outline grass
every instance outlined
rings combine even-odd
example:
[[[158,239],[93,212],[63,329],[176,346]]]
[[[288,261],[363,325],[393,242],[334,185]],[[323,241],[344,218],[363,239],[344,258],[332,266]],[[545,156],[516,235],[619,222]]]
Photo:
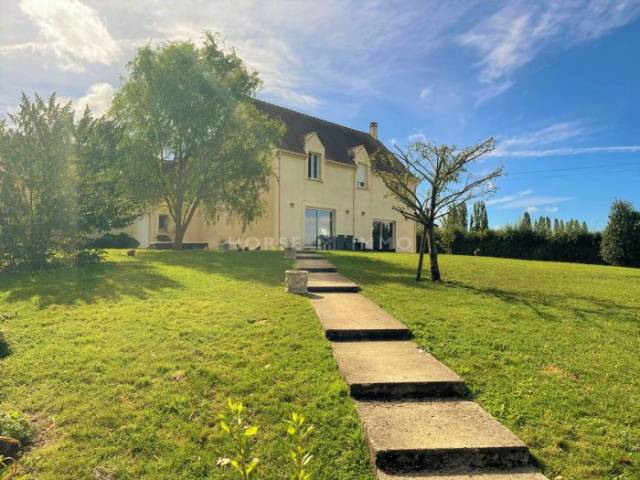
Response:
[[[640,270],[611,267],[445,255],[440,258],[444,282],[436,286],[430,282],[415,283],[414,279],[417,256],[409,254],[365,254],[331,253],[331,259],[341,272],[362,285],[364,294],[411,327],[418,343],[465,377],[475,399],[525,441],[549,478],[579,479],[640,479]]]
[[[283,419],[296,410],[317,427],[311,442],[315,453],[314,478],[330,480],[371,479],[368,458],[355,411],[308,300],[284,293],[283,272],[289,265],[278,252],[214,252],[143,252],[132,258],[113,250],[104,264],[27,274],[0,274],[0,411],[21,411],[35,428],[35,439],[22,458],[19,478],[59,479],[187,479],[232,478],[228,471],[216,467],[216,460],[231,451],[229,442],[216,425],[216,414],[224,410],[228,398],[244,400],[252,423],[260,425],[257,448],[259,478],[285,478],[282,467],[289,463]]]

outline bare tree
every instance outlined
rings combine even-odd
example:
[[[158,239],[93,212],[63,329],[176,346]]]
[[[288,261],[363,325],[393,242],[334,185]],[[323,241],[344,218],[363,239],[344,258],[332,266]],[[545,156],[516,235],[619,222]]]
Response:
[[[416,280],[421,281],[425,243],[428,247],[430,261],[431,279],[438,282],[441,278],[438,262],[435,230],[438,220],[445,216],[449,208],[459,205],[472,199],[484,196],[496,190],[492,180],[502,175],[502,166],[487,173],[475,175],[468,171],[469,166],[481,156],[490,152],[496,147],[493,137],[479,144],[460,150],[453,146],[419,142],[409,145],[406,151],[396,146],[397,152],[393,154],[381,151],[376,154],[375,164],[386,186],[400,203],[393,208],[406,218],[413,220],[423,228],[420,240],[419,260],[417,269]]]

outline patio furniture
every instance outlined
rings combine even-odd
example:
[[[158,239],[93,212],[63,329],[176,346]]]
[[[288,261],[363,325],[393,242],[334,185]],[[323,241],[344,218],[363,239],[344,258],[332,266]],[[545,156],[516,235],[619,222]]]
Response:
[[[354,238],[353,235],[346,235],[345,238],[344,249],[350,251],[352,251],[354,248],[354,241],[353,243]]]

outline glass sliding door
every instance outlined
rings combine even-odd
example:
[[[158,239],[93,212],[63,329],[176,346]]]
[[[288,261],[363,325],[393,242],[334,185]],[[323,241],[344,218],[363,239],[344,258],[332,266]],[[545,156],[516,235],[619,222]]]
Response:
[[[395,251],[394,232],[394,222],[390,221],[374,220],[373,222],[372,235],[373,249],[380,251]]]
[[[322,238],[327,238],[333,236],[333,211],[329,210],[308,208],[305,210],[304,229],[304,244],[306,248],[320,248],[321,244]]]

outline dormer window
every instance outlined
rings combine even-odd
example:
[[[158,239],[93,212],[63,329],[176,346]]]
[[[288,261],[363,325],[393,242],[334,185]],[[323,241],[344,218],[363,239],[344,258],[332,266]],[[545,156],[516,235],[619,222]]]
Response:
[[[309,151],[308,156],[307,164],[308,162],[307,176],[309,179],[313,179],[318,180],[320,177],[320,156],[318,153],[310,152]]]
[[[358,188],[365,189],[367,188],[367,184],[368,170],[367,165],[362,164],[358,164],[356,174],[356,185]]]

